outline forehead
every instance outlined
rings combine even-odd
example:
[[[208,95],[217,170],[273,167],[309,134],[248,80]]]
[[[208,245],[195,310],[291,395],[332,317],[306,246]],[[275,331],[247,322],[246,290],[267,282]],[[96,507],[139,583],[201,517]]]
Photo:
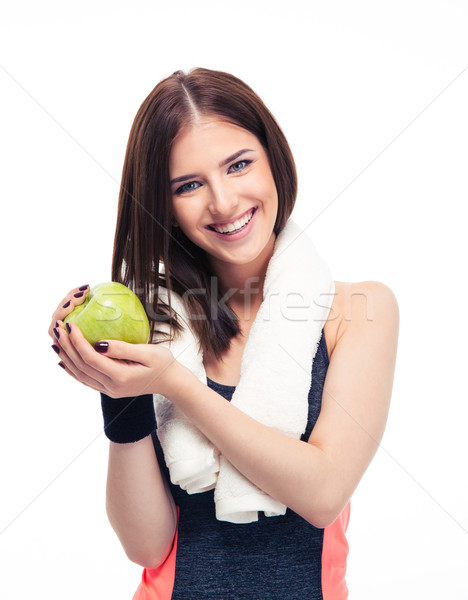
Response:
[[[217,163],[222,159],[242,148],[247,147],[260,150],[261,144],[255,135],[240,126],[213,118],[205,118],[190,126],[182,128],[174,139],[170,155],[170,163],[171,175],[173,170],[190,166],[186,163],[194,163],[201,159]]]

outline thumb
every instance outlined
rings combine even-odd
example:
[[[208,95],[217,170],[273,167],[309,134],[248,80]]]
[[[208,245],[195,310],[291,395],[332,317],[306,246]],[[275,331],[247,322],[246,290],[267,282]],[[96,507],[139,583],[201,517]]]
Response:
[[[129,362],[136,362],[142,364],[146,364],[146,344],[134,344],[117,340],[100,340],[94,344],[94,349],[101,354],[104,354],[110,358],[120,359]]]

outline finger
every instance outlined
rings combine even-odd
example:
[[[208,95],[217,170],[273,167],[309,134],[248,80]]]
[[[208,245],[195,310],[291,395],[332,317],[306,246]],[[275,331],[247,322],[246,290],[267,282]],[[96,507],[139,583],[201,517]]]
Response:
[[[60,320],[56,322],[56,327],[53,328],[53,334],[52,336],[55,343],[51,346],[55,346],[57,349],[56,351],[60,358],[63,358],[67,353],[67,347],[70,348],[66,341],[67,333],[63,321]]]
[[[66,329],[59,328],[60,339],[62,339],[61,346],[64,350],[66,357],[70,359],[72,363],[71,370],[76,369],[97,381],[105,387],[111,383],[112,377],[116,375],[116,365],[111,361],[97,353],[93,347],[86,339],[77,325],[70,323],[66,323]]]
[[[80,370],[77,365],[77,361],[76,354],[73,350],[72,344],[67,340],[68,336],[66,331],[63,327],[63,324],[60,320],[61,325],[54,330],[57,336],[55,342],[52,346],[54,350],[58,355],[61,360],[62,366],[66,367],[69,373],[79,380],[80,374]]]
[[[73,311],[76,306],[82,303],[85,299],[89,290],[89,285],[83,285],[72,290],[63,298],[57,309],[53,313],[48,332],[51,337],[55,336],[53,330],[57,321],[65,319],[65,317]]]
[[[62,367],[65,372],[73,378],[78,381],[78,380],[74,372],[73,372],[65,365],[63,361],[61,361],[57,364],[61,367]]]
[[[108,358],[124,360],[134,363],[140,364],[144,366],[150,366],[149,362],[151,357],[148,351],[149,346],[146,344],[133,344],[117,340],[100,340],[95,344],[94,349],[100,354]]]
[[[81,286],[81,288],[75,288],[69,292],[69,294],[63,298],[59,305],[52,315],[51,322],[47,333],[53,338],[53,330],[56,325],[57,321],[65,319],[66,316],[72,312],[77,305],[82,303],[85,299],[87,294],[87,288],[90,286]]]
[[[61,346],[61,341],[63,341],[63,336],[65,336],[67,332],[66,331],[65,325],[62,320],[58,320],[57,322],[56,320],[55,326],[53,329],[53,336],[54,342],[56,345],[58,340],[60,342],[59,347]]]
[[[68,302],[71,301],[75,306],[83,301],[89,289],[89,285],[84,285],[79,287],[73,288],[62,300],[59,304],[57,310],[64,308],[69,308]]]
[[[78,370],[78,375],[73,371],[70,368],[63,360],[58,363],[63,369],[65,371],[72,377],[77,381],[95,390],[96,391],[105,393],[105,389],[99,382],[88,376],[84,373],[80,373]]]
[[[58,337],[55,344],[52,346],[61,359],[61,366],[72,376],[78,381],[87,385],[98,391],[106,391],[101,381],[102,373],[89,368],[85,370],[79,366],[85,364],[71,342],[68,332],[62,321],[58,321],[57,333]],[[82,335],[78,327],[75,325],[75,337],[77,330],[86,344],[91,347]]]

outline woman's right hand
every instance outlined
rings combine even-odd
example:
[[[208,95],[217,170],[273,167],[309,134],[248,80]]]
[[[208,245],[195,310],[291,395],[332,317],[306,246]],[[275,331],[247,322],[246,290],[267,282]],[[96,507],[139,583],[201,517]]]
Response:
[[[59,326],[63,327],[63,319],[71,313],[75,307],[83,302],[89,289],[89,285],[85,285],[73,289],[64,297],[57,308],[53,313],[51,322],[48,331],[48,333],[55,342],[58,339],[57,330]]]

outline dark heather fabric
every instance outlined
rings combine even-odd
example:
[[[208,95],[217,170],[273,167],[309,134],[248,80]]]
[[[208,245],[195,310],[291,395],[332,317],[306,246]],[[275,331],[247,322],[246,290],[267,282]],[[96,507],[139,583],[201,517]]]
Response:
[[[284,516],[266,517],[260,511],[258,523],[234,524],[217,520],[215,516],[214,489],[203,493],[189,495],[177,485],[171,483],[159,441],[155,431],[152,436],[159,464],[169,483],[175,502],[180,508],[175,577],[172,600],[322,600],[321,579],[321,559],[324,530],[315,527],[289,508]],[[307,441],[320,413],[323,386],[329,362],[325,338],[323,331],[312,369],[312,381],[309,393],[309,410],[307,428],[301,439]],[[235,387],[222,385],[208,379],[208,385],[227,400],[231,400]]]

